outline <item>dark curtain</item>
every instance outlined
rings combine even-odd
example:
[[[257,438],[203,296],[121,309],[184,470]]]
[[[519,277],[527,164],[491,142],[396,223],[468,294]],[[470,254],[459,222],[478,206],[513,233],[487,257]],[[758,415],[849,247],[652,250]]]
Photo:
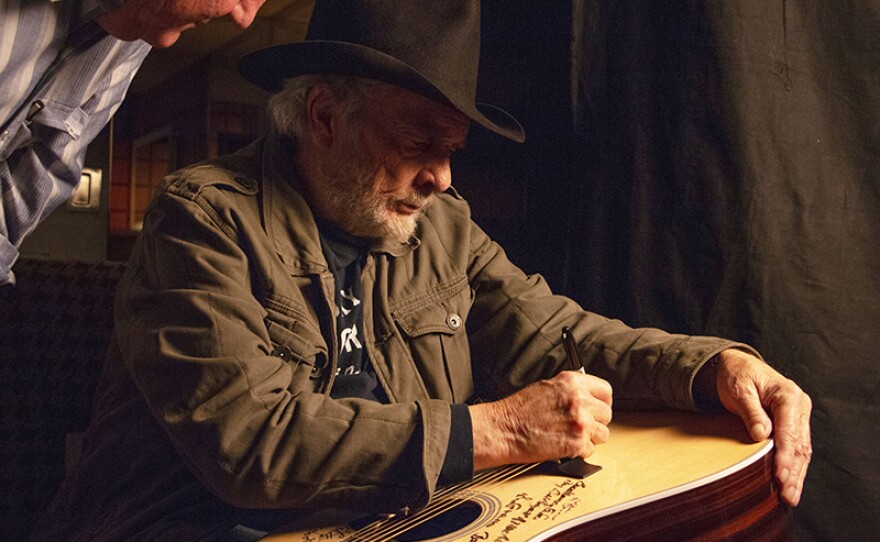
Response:
[[[880,377],[876,355],[880,348],[880,22],[880,4],[875,0],[739,0],[678,2],[587,0],[573,4],[574,135],[578,161],[571,171],[574,194],[567,216],[568,266],[555,280],[587,307],[636,325],[735,338],[756,346],[775,367],[798,382],[814,398],[813,432],[814,456],[801,506],[794,512],[800,540],[872,540],[880,536]]]

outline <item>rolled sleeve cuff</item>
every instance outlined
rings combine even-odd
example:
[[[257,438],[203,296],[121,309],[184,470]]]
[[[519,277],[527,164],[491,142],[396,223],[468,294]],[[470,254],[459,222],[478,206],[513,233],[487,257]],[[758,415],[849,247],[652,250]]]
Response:
[[[467,405],[461,404],[451,404],[450,408],[451,414],[451,427],[449,441],[445,457],[438,480],[438,486],[443,487],[469,480],[473,477],[473,440],[472,423]]]

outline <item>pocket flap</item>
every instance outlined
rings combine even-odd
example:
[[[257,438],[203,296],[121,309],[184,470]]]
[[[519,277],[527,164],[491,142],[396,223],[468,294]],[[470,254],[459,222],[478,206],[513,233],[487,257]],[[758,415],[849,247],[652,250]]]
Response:
[[[411,337],[417,337],[429,333],[456,334],[464,329],[466,317],[472,303],[473,295],[465,276],[463,276],[445,285],[440,285],[425,294],[421,294],[411,301],[402,303],[400,308],[392,311],[392,315],[403,332]]]
[[[65,132],[74,140],[80,136],[87,120],[88,116],[81,108],[74,108],[61,104],[49,101],[43,101],[37,100],[32,107],[32,113],[27,117],[30,122]]]

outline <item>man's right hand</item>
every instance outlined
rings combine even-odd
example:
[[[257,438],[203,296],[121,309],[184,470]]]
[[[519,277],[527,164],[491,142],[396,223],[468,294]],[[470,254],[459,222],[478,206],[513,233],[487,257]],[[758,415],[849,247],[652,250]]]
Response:
[[[495,402],[477,404],[469,407],[472,421],[474,437],[474,469],[480,470],[506,464],[532,463],[569,457],[587,457],[592,454],[596,445],[607,441],[609,434],[608,426],[612,417],[612,388],[608,382],[597,377],[573,371],[563,371],[551,379],[535,382],[510,396]]]

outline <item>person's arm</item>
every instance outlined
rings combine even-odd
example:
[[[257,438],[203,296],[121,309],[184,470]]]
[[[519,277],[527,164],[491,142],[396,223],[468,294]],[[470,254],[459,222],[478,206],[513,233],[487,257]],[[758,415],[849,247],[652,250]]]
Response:
[[[56,7],[49,8],[49,2],[28,4],[27,17],[2,16],[2,27],[16,37],[14,47],[10,46],[11,56],[0,59],[0,96],[11,102],[0,104],[0,111],[10,114],[9,118],[0,117],[0,185],[3,191],[0,203],[0,285],[14,282],[12,266],[18,257],[20,245],[53,210],[72,196],[81,176],[86,148],[104,127],[120,105],[131,81],[149,50],[147,45],[140,43],[123,43],[108,37],[93,44],[87,49],[65,56],[50,68],[51,77],[35,69],[38,57],[54,56],[58,51],[44,49],[49,42],[47,32],[55,31]],[[32,78],[26,95],[19,95],[25,88],[18,88]]]
[[[621,322],[585,310],[570,298],[554,294],[541,276],[526,274],[508,260],[503,250],[473,223],[469,231],[471,263],[467,273],[475,296],[467,321],[476,384],[489,391],[481,398],[492,399],[507,396],[533,382],[552,377],[569,366],[560,338],[563,327],[569,327],[576,340],[580,358],[587,373],[608,381],[614,390],[615,406],[619,408],[673,408],[697,410],[692,393],[692,383],[699,369],[719,352],[734,347],[752,350],[746,345],[714,337],[675,334],[652,328],[633,328]],[[449,239],[449,251],[454,252],[462,244],[460,236]]]
[[[525,275],[505,258],[504,252],[474,225],[471,230],[472,263],[469,273],[476,294],[467,328],[472,338],[475,373],[482,372],[499,396],[509,395],[534,381],[549,378],[566,367],[565,355],[558,339],[562,326],[572,327],[587,372],[608,381],[614,387],[614,406],[698,409],[699,381],[706,375],[717,375],[719,403],[744,419],[754,439],[766,438],[775,426],[774,436],[778,450],[775,468],[785,501],[797,504],[811,453],[809,431],[810,400],[798,387],[765,364],[748,345],[713,337],[677,335],[654,329],[637,329],[583,310],[570,299],[553,295],[541,277]],[[553,420],[535,423],[534,416],[553,413],[545,407],[533,409],[524,404],[512,409],[514,395],[500,404],[482,403],[471,407],[474,430],[475,469],[502,462],[588,454],[592,446],[603,441],[608,415],[603,417],[602,394],[595,391],[593,382],[583,381],[565,397],[585,396],[596,408],[566,413],[558,419],[574,428],[572,437],[558,439],[558,445],[543,449],[543,444],[569,430],[543,432],[530,430],[542,424],[555,428]],[[707,365],[714,358],[718,364]]]
[[[255,295],[266,295],[251,275],[257,252],[259,222],[242,218],[239,212],[212,206],[209,202],[240,197],[232,180],[225,186],[200,187],[184,179],[158,199],[145,218],[144,230],[117,296],[117,332],[125,364],[154,417],[197,478],[220,499],[235,506],[250,508],[285,508],[301,506],[326,506],[370,510],[424,504],[433,490],[449,440],[450,404],[435,399],[386,405],[361,399],[334,399],[313,390],[309,367],[327,348],[303,301],[276,296],[263,304]],[[275,342],[289,347],[293,355],[274,356]],[[295,326],[278,319],[284,316],[296,318]]]

